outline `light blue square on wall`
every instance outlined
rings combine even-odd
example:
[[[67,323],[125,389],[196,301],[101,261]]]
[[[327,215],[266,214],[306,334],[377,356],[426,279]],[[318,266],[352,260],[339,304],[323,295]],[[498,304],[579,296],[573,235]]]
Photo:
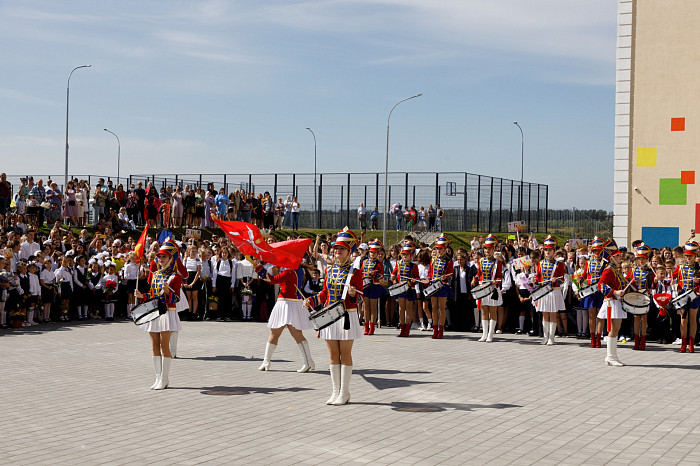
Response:
[[[673,248],[679,245],[679,227],[642,227],[642,241],[650,247],[660,249],[667,246]]]

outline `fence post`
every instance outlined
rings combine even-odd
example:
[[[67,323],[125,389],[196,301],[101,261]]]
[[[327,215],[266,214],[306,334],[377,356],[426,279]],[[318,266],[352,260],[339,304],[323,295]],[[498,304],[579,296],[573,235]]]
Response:
[[[409,174],[407,171],[405,174],[405,198],[404,207],[405,209],[408,205],[408,188],[409,178]]]
[[[379,207],[379,173],[377,173],[376,176],[376,182],[375,195],[376,193],[375,202],[375,206]]]
[[[417,186],[413,185],[412,194],[412,201],[411,205],[414,206],[415,206],[415,199],[416,187]]]
[[[490,189],[489,210],[489,215],[488,226],[489,234],[492,230],[492,221],[493,199],[493,191],[494,179],[495,178],[491,177]]]
[[[545,201],[545,227],[544,225],[545,233],[549,232],[548,231],[548,185],[547,187]]]
[[[502,231],[502,213],[503,191],[503,179],[499,177],[500,183],[500,187],[499,191],[500,191],[499,205],[498,226],[498,230],[500,234]]]
[[[274,183],[273,192],[274,192],[273,196],[273,200],[276,204],[277,200],[278,180],[278,176],[276,173],[274,176]]]
[[[436,172],[435,183],[435,204],[438,205],[440,204],[439,183],[439,174],[440,173]]]
[[[347,202],[346,202],[348,209],[347,208],[346,226],[350,227],[350,195],[351,181],[351,177],[350,173],[348,173],[347,178]]]
[[[478,175],[477,197],[477,219],[476,226],[477,232],[481,232],[480,227],[480,207],[481,179],[481,175]]]
[[[199,186],[201,189],[202,185],[202,175],[200,172],[199,177]]]
[[[467,231],[467,212],[468,212],[467,193],[468,175],[465,171],[464,176],[464,203],[463,224],[463,231]]]
[[[536,225],[536,230],[539,234],[539,224],[540,218],[539,220],[540,212],[540,190],[541,186],[542,185],[538,184],[537,199],[537,208]]]
[[[366,209],[368,209],[367,198],[367,186],[365,183],[364,188],[364,205]]]
[[[531,225],[531,221],[530,217],[531,213],[531,202],[532,184],[528,182],[528,223],[527,221],[528,226],[532,229]]]
[[[317,209],[318,209],[317,215],[318,219],[318,229],[322,228],[322,187],[323,185],[322,180],[323,174],[319,174],[318,195],[318,205]]]
[[[513,221],[513,196],[514,184],[514,180],[511,180],[511,197],[510,195],[509,221]]]

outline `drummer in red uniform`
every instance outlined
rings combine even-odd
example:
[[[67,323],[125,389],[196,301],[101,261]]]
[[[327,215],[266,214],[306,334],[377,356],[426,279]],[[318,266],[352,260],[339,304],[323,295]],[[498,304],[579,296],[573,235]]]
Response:
[[[400,332],[399,337],[408,337],[413,320],[414,314],[414,302],[416,299],[416,290],[413,288],[419,279],[418,265],[411,261],[415,247],[410,241],[406,241],[401,250],[401,258],[396,264],[392,273],[392,281],[395,283],[407,282],[409,286],[408,290],[396,296],[399,307]]]
[[[355,339],[361,338],[362,332],[357,313],[357,302],[363,286],[362,273],[352,267],[351,254],[356,251],[358,243],[356,236],[347,227],[338,233],[335,245],[335,263],[326,270],[323,289],[318,295],[306,299],[303,304],[308,308],[315,307],[322,303],[327,307],[342,300],[347,312],[343,318],[320,330],[319,336],[325,340],[329,351],[330,369],[332,384],[332,394],[326,404],[333,405],[342,405],[348,403],[350,399],[349,387],[353,364],[352,355],[352,347]]]
[[[592,241],[590,247],[591,254],[588,261],[584,272],[582,278],[587,285],[596,285],[600,277],[605,266],[605,262],[601,255],[604,241],[596,236]],[[601,348],[601,343],[602,333],[596,331],[596,317],[599,311],[603,301],[603,295],[596,286],[596,291],[592,294],[586,297],[581,300],[581,307],[588,309],[589,319],[589,327],[591,335],[591,339],[590,348]],[[603,327],[601,322],[600,327],[601,331]]]
[[[439,282],[443,285],[436,293],[431,296],[432,314],[432,319],[435,324],[432,339],[442,339],[446,317],[445,307],[447,298],[455,296],[449,284],[453,274],[453,261],[446,256],[446,249],[449,244],[448,238],[442,234],[436,239],[435,248],[435,254],[432,258],[428,273],[428,278],[431,283]]]
[[[537,263],[536,270],[536,278],[541,286],[551,285],[552,291],[546,294],[536,301],[535,304],[537,311],[542,313],[543,319],[543,329],[544,337],[542,344],[550,346],[554,345],[557,326],[557,313],[566,309],[562,293],[560,288],[564,280],[566,272],[566,267],[563,261],[559,261],[555,260],[555,253],[557,246],[557,239],[549,235],[544,242],[544,258]]]
[[[369,250],[368,257],[362,263],[363,284],[365,284],[363,300],[365,303],[363,307],[364,313],[364,335],[374,335],[378,312],[378,299],[385,294],[383,275],[384,277],[384,266],[378,259],[379,252],[384,248],[380,240],[376,239],[369,243]]]
[[[677,265],[672,274],[673,279],[677,281],[678,285],[677,288],[679,297],[685,293],[697,293],[700,281],[696,259],[698,252],[698,243],[692,240],[685,243],[684,252],[684,260],[683,264]],[[698,307],[700,307],[700,296],[690,300],[678,311],[681,315],[681,338],[682,342],[680,352],[685,353],[687,348],[688,352],[694,353],[695,336],[697,331],[697,321]]]
[[[610,239],[603,245],[603,256],[609,263],[602,273],[598,285],[604,296],[604,301],[597,317],[602,320],[607,322],[608,337],[606,337],[607,353],[605,360],[606,365],[615,366],[625,366],[620,361],[617,354],[617,342],[618,334],[622,320],[626,315],[621,306],[621,299],[626,290],[626,281],[619,268],[621,257],[621,252],[618,248],[614,240]]]
[[[257,369],[264,371],[270,371],[270,360],[278,344],[278,340],[285,328],[287,328],[299,347],[304,362],[302,367],[297,372],[303,373],[315,369],[315,364],[311,356],[309,344],[303,334],[303,330],[307,330],[313,327],[309,319],[309,313],[302,305],[303,297],[300,290],[303,289],[305,278],[304,264],[300,264],[296,269],[286,269],[271,277],[265,273],[261,265],[257,265],[256,270],[260,276],[264,274],[264,278],[269,284],[280,284],[280,293],[272,311],[267,325],[270,331],[266,346],[263,364]]]
[[[150,285],[150,291],[146,295],[135,289],[135,296],[139,299],[143,298],[147,299],[158,298],[159,306],[168,310],[157,318],[140,326],[149,333],[152,345],[154,367],[156,374],[156,382],[149,388],[157,390],[168,388],[171,359],[170,338],[172,333],[181,330],[181,325],[176,308],[180,295],[183,278],[177,271],[179,259],[179,249],[174,240],[168,238],[162,245],[157,254],[158,268],[149,274],[148,280]]]
[[[649,257],[651,250],[648,246],[642,243],[637,248],[635,252],[635,266],[631,268],[626,278],[628,282],[633,282],[636,290],[641,293],[647,294],[652,290],[654,273],[648,265]],[[647,314],[640,315],[634,314],[634,345],[633,350],[645,350],[646,346]]]
[[[482,326],[483,332],[482,337],[477,341],[482,342],[492,342],[497,322],[497,312],[499,307],[503,305],[503,301],[500,287],[503,275],[502,263],[494,257],[495,248],[498,244],[498,240],[493,235],[489,234],[485,239],[483,245],[485,257],[480,259],[478,265],[478,274],[472,281],[473,288],[477,283],[482,284],[489,282],[495,286],[494,290],[492,294],[481,299]]]

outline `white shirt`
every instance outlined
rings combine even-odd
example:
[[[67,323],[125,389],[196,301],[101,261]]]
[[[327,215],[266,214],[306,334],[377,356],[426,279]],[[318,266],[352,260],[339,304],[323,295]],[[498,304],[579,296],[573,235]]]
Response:
[[[202,262],[199,258],[199,257],[193,259],[188,257],[185,261],[185,266],[188,272],[196,272],[198,267],[201,267],[202,263]]]
[[[132,262],[128,262],[121,270],[122,275],[125,280],[137,280],[138,276],[140,265]]]
[[[40,245],[35,242],[30,243],[26,241],[21,243],[20,248],[20,258],[26,260],[32,255],[36,255],[36,253],[40,251]]]
[[[53,271],[51,270],[42,269],[41,273],[40,274],[40,278],[44,283],[46,285],[50,286],[51,284],[55,279],[55,275]]]
[[[473,250],[475,250],[479,249],[480,245],[479,241],[478,240],[474,240],[470,243],[472,251]]]
[[[229,260],[220,259],[213,265],[212,278],[214,286],[216,285],[216,280],[219,275],[226,277],[233,277],[231,284],[231,288],[235,288],[235,283],[237,260],[235,259],[230,259],[232,267],[229,267]]]
[[[72,291],[73,287],[72,272],[70,268],[61,266],[55,271],[55,275],[56,279],[63,280],[70,284]]]
[[[293,202],[291,205],[291,209],[292,213],[298,213],[299,211],[299,205],[297,202]]]

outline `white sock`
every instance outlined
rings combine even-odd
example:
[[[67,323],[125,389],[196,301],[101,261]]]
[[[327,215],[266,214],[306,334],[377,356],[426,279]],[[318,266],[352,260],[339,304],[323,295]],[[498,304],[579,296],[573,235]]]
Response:
[[[28,313],[27,322],[30,323],[34,323],[33,319],[34,315],[34,308],[32,307],[33,308],[29,308]]]
[[[524,327],[525,316],[519,316],[519,329],[522,331]]]
[[[0,303],[0,325],[5,325],[6,323],[6,314],[4,310],[5,302],[1,302],[3,303]]]
[[[480,310],[477,308],[473,309],[474,315],[475,326],[477,327],[479,326],[480,318]]]

